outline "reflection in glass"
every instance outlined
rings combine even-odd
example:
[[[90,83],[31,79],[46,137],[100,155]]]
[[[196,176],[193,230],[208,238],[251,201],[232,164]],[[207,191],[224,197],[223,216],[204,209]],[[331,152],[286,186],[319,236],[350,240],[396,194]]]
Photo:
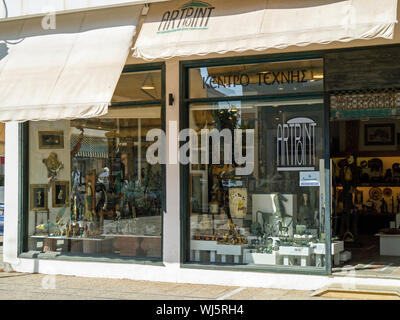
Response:
[[[189,69],[189,90],[190,94],[189,98],[204,98],[238,96],[247,96],[292,93],[319,92],[323,91],[323,64],[322,59],[313,59],[311,60],[302,60],[279,62],[260,63],[254,64],[211,67],[193,68]]]
[[[113,104],[126,102],[133,101],[152,101],[161,99],[161,71],[158,70],[154,71],[148,71],[129,73],[122,73],[113,96],[112,101]]]
[[[29,222],[29,250],[38,251],[89,255],[123,257],[161,258],[161,243],[162,173],[160,164],[150,165],[146,160],[146,135],[149,130],[161,127],[161,106],[110,109],[109,114],[100,118],[65,120],[50,122],[43,121],[30,123],[30,137],[37,137],[40,131],[50,131],[54,128],[64,133],[64,148],[49,150],[57,154],[57,159],[63,166],[56,174],[54,181],[48,185],[50,196],[44,214],[38,211],[31,212]],[[49,151],[40,149],[34,138],[30,146],[30,184],[48,184],[47,172],[42,160],[47,157]],[[47,220],[43,221],[43,216],[48,216]]]
[[[254,152],[255,166],[249,175],[237,175],[236,170],[239,166],[235,159],[230,163],[226,157],[225,149],[234,147],[221,139],[220,164],[212,164],[212,139],[208,149],[201,143],[198,150],[208,150],[209,161],[190,165],[190,261],[208,263],[225,263],[258,267],[271,265],[283,267],[302,267],[323,268],[325,264],[325,223],[324,210],[320,201],[320,182],[324,175],[323,154],[324,133],[323,129],[324,117],[322,99],[303,100],[245,102],[241,101],[190,104],[189,126],[197,133],[200,142],[202,129],[228,129],[234,137],[234,131],[241,128],[243,137],[242,153]],[[244,137],[249,130],[254,130],[254,146],[249,145]]]

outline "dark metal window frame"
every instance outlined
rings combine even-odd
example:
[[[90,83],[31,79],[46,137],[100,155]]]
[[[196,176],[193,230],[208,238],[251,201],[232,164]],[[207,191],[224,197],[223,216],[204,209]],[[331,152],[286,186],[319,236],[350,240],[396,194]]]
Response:
[[[324,121],[324,153],[325,175],[325,223],[326,245],[325,268],[318,269],[313,267],[293,267],[277,266],[249,267],[245,265],[234,266],[230,265],[190,262],[190,233],[189,208],[189,191],[187,187],[189,180],[189,165],[184,165],[180,164],[180,199],[181,239],[181,267],[186,268],[220,270],[256,272],[268,272],[319,275],[330,275],[332,262],[331,251],[331,223],[330,164],[329,129],[329,96],[325,92],[325,77],[324,80],[324,87],[322,91],[318,93],[289,93],[269,95],[240,96],[209,98],[189,98],[189,69],[193,68],[249,64],[258,63],[278,62],[314,59],[323,59],[323,68],[325,71],[325,59],[322,51],[316,52],[308,52],[252,56],[225,58],[180,61],[180,130],[187,128],[189,124],[189,105],[192,103],[202,103],[224,101],[251,101],[267,99],[272,100],[286,98],[300,99],[316,97],[323,99]],[[179,143],[183,145],[184,141]]]
[[[163,249],[164,235],[162,231],[161,244],[161,258],[140,258],[136,257],[128,258],[123,258],[103,256],[104,257],[64,253],[58,255],[43,253],[28,253],[28,234],[29,212],[29,121],[19,124],[19,182],[18,229],[18,235],[17,256],[20,258],[28,258],[52,260],[61,260],[89,262],[126,263],[136,264],[157,265],[163,265]],[[144,101],[135,101],[111,104],[110,109],[116,109],[123,107],[132,107],[140,105],[161,105],[161,129],[165,131],[165,107],[166,103],[165,98],[165,63],[146,63],[135,65],[126,65],[123,70],[123,73],[132,73],[144,71],[161,71],[161,99]],[[162,211],[161,230],[163,231],[164,217],[164,213],[166,209],[166,165],[162,164]]]

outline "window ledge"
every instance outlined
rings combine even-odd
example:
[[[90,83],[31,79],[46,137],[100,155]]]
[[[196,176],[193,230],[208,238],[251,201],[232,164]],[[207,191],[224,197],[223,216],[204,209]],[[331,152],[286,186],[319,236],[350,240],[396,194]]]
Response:
[[[319,275],[326,276],[330,275],[325,268],[307,268],[295,267],[273,266],[263,267],[255,265],[253,266],[246,265],[242,265],[210,264],[203,264],[186,262],[181,264],[181,268],[196,269],[202,269],[220,271],[226,271],[249,272],[274,273],[296,274],[315,275]]]
[[[137,264],[159,266],[164,266],[163,262],[159,259],[143,258],[136,258],[132,257],[122,258],[117,258],[113,256],[94,256],[74,254],[51,252],[46,253],[35,251],[30,251],[19,254],[18,258],[36,259],[51,260],[78,261],[76,262],[92,262],[115,263],[120,263]]]

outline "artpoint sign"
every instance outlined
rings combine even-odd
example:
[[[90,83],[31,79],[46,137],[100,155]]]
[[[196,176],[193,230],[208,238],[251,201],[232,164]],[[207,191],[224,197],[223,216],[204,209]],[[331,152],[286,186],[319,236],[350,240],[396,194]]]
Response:
[[[157,33],[166,33],[187,30],[197,30],[208,29],[208,24],[212,13],[215,8],[209,4],[201,1],[191,1],[184,5],[179,9],[164,12]]]
[[[317,124],[311,119],[304,117],[297,117],[277,126],[276,157],[278,171],[287,171],[314,170],[314,166],[316,165],[316,143],[315,128]]]

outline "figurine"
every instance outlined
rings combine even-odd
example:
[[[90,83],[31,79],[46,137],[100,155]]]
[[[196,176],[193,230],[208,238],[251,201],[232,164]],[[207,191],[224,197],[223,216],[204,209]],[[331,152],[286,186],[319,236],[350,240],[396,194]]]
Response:
[[[121,213],[119,209],[119,205],[117,204],[116,203],[115,210],[116,216],[116,220],[120,220],[121,218]]]
[[[273,227],[270,223],[270,221],[271,217],[275,214],[271,213],[259,211],[256,212],[257,217],[258,217],[260,213],[263,221],[262,231],[269,236],[273,236]]]
[[[297,221],[297,224],[309,226],[312,219],[312,212],[310,206],[310,204],[308,198],[309,194],[305,193],[303,195],[303,202],[299,207],[299,213]]]
[[[362,160],[360,164],[360,182],[363,182],[368,183],[369,179],[369,175],[370,169],[368,167],[368,162],[366,160]]]
[[[375,158],[368,161],[368,166],[370,169],[370,177],[371,181],[380,181],[382,178],[382,174],[383,164],[382,160],[378,159],[379,158]]]
[[[77,200],[77,196],[75,193],[73,200],[74,198],[73,205],[73,211],[72,209],[73,215],[71,216],[71,220],[76,220],[78,216],[78,211]]]
[[[93,210],[92,206],[93,196],[93,191],[92,186],[90,181],[88,181],[87,184],[86,194],[85,201],[85,219],[89,221],[92,221],[93,219],[92,210]]]
[[[71,223],[70,223],[67,228],[66,231],[67,238],[68,236],[69,238],[72,234],[72,228]]]
[[[80,228],[78,223],[77,222],[74,226],[73,230],[74,236],[79,236],[80,232]]]
[[[259,236],[261,233],[262,228],[260,224],[261,223],[255,222],[254,221],[251,225],[251,233],[254,235]]]
[[[392,171],[391,169],[387,169],[385,174],[384,181],[387,182],[392,182],[393,180]]]
[[[82,177],[81,173],[75,164],[71,175],[72,181],[72,188],[71,197],[73,205],[73,209],[72,210],[74,214],[74,220],[79,220],[82,218],[80,212],[81,205],[82,201],[81,195],[79,191],[79,187],[81,186],[82,182]]]
[[[40,191],[37,192],[37,198],[36,196],[37,203],[35,203],[39,206],[41,205],[42,201],[42,192]]]

